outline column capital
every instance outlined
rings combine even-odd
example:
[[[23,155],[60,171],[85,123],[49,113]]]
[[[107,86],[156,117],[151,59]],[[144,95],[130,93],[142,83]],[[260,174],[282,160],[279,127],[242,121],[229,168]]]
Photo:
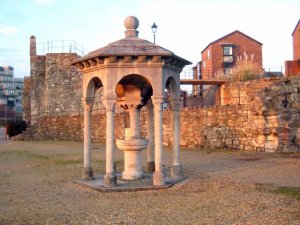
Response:
[[[180,104],[181,100],[178,98],[172,98],[174,99],[170,99],[170,103],[172,111],[179,111],[180,109]]]
[[[116,98],[114,97],[103,96],[102,99],[103,104],[107,111],[113,111],[115,110]]]
[[[154,106],[154,109],[157,110],[163,110],[162,105],[164,101],[164,97],[162,96],[152,96],[152,102]]]

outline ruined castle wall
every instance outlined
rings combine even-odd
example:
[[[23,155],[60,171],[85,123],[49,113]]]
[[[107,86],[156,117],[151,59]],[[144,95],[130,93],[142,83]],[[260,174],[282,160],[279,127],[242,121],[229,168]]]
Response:
[[[45,96],[45,112],[52,116],[71,115],[78,114],[82,109],[81,99],[82,93],[78,90],[82,90],[82,78],[81,74],[77,71],[76,67],[70,65],[72,61],[78,58],[77,54],[71,53],[54,53],[50,54],[47,54],[45,60],[45,89],[40,91],[43,91]]]
[[[71,53],[51,53],[44,56],[32,56],[31,61],[31,74],[30,79],[25,85],[26,90],[23,97],[24,110],[25,120],[29,125],[31,120],[33,124],[45,117],[54,116],[81,115],[83,112],[83,107],[81,102],[82,94],[82,75],[77,70],[75,66],[70,66],[71,62],[79,57],[77,54]],[[101,98],[102,88],[96,91],[95,98],[95,103],[93,109],[97,113],[103,112],[103,106],[101,102]]]
[[[45,82],[45,61],[46,57],[44,56],[35,56],[31,58],[31,65],[30,86],[30,96],[31,106],[30,110],[31,118],[31,124],[35,124],[38,120],[44,116],[45,106],[46,106],[45,89],[46,89]],[[24,115],[28,112],[24,111]]]
[[[292,77],[274,80],[261,80],[227,84],[225,88],[226,105],[209,108],[190,108],[181,110],[181,146],[190,147],[220,148],[253,151],[300,151],[300,76]],[[83,136],[83,112],[81,102],[82,91],[81,76],[77,71],[69,67],[69,62],[76,56],[59,54],[50,54],[45,56],[37,56],[33,61],[31,79],[31,120],[36,122],[25,134],[28,139],[51,140],[74,140],[81,141]],[[101,89],[97,92],[96,105],[93,109],[92,138],[93,142],[105,142],[105,112],[100,100]],[[171,111],[165,111],[163,119],[164,145],[171,146],[173,142],[173,133]],[[115,138],[123,137],[124,133],[125,121],[123,113],[117,113],[115,117]],[[141,115],[142,135],[146,136],[146,122],[145,115],[142,111]]]
[[[210,108],[188,108],[182,109],[180,114],[181,130],[180,144],[184,147],[201,147],[213,149],[233,149],[251,151],[266,151],[273,152],[277,151],[292,152],[300,152],[300,77],[291,77],[293,78],[279,80],[275,82],[259,81],[253,86],[262,86],[262,89],[249,97],[249,104],[240,104],[221,106]],[[33,135],[34,139],[53,140],[82,140],[83,134],[83,115],[79,116],[54,116],[45,117],[40,120],[36,130]],[[92,140],[95,142],[105,142],[105,114],[94,114],[92,118],[93,122],[92,131]],[[173,140],[172,115],[171,111],[166,110],[163,115],[163,143],[167,146],[172,146]],[[119,113],[115,115],[115,137],[120,138],[124,136],[125,119],[123,113]],[[146,136],[146,116],[143,111],[141,114],[142,136]],[[239,88],[243,90],[251,88],[249,84],[240,84]]]

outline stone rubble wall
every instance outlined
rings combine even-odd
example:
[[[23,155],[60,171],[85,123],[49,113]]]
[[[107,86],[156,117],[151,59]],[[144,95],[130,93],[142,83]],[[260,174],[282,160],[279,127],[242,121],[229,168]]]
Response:
[[[243,82],[237,82],[226,84],[224,94],[224,105],[208,108],[185,108],[181,110],[181,137],[180,144],[184,147],[195,147],[235,149],[250,151],[271,151],[300,152],[300,75],[276,80],[265,79]],[[58,53],[32,57],[30,84],[25,84],[30,91],[24,98],[27,105],[31,101],[31,107],[24,108],[24,112],[31,121],[31,126],[24,134],[22,138],[36,140],[65,140],[82,141],[83,135],[83,113],[81,101],[82,91],[82,76],[75,68],[70,66],[70,62],[77,58],[76,54],[66,53],[62,54]],[[105,142],[105,111],[100,101],[101,89],[96,94],[96,100],[93,109],[92,142]],[[165,110],[163,120],[163,137],[164,145],[171,146],[173,141],[172,115],[171,111]],[[124,136],[124,127],[129,125],[121,109],[117,108],[115,119],[115,138],[120,138]],[[146,116],[143,111],[141,115],[142,135],[146,137]]]
[[[275,81],[258,81],[252,86],[247,83],[240,83],[238,87],[244,91],[248,89],[252,90],[261,86],[261,90],[255,94],[251,93],[249,97],[249,104],[237,104],[233,105],[219,106],[212,108],[183,108],[180,113],[181,131],[180,143],[182,147],[200,147],[212,149],[233,149],[249,151],[288,152],[300,152],[300,77],[292,77]],[[82,141],[83,133],[83,115],[75,116],[49,116],[39,120],[38,125],[31,136],[32,139],[47,140],[65,140]],[[93,142],[105,142],[105,114],[95,114],[92,119],[93,123],[92,132],[92,138]],[[166,110],[163,116],[163,140],[165,146],[172,146],[173,140],[172,115],[172,111]],[[117,113],[115,116],[115,138],[124,138],[125,117],[123,113]],[[146,118],[145,111],[141,113],[142,136],[146,136]]]
[[[27,124],[33,124],[45,117],[71,116],[83,114],[82,97],[82,74],[78,72],[76,67],[69,64],[79,57],[76,53],[50,53],[45,55],[31,56],[31,73],[30,77],[25,79],[23,101],[23,114]],[[96,113],[101,113],[105,110],[101,102],[101,98],[102,88],[101,88],[95,92],[95,100],[93,110]]]

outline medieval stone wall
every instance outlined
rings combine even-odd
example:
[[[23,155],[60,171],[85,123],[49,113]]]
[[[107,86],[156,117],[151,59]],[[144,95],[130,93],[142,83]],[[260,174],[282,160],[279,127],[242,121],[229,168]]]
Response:
[[[291,77],[289,79],[257,81],[251,86],[250,83],[240,83],[238,87],[244,98],[248,98],[248,104],[235,104],[215,107],[213,108],[186,108],[181,110],[180,118],[181,126],[181,137],[180,144],[184,147],[196,147],[232,149],[251,151],[273,151],[296,152],[300,150],[300,77]],[[35,139],[50,140],[82,140],[83,134],[83,117],[82,116],[47,116],[39,120],[36,128],[31,130],[31,138]],[[105,114],[94,114],[93,119],[92,138],[94,142],[105,142]],[[164,145],[171,146],[173,141],[172,115],[171,111],[165,110],[163,120],[163,135]],[[124,137],[125,117],[123,113],[117,113],[115,116],[115,134],[116,138]],[[146,117],[144,111],[141,114],[142,136],[146,136]],[[251,92],[250,95],[245,96],[248,89],[255,90],[256,87],[256,92]],[[234,84],[230,90],[235,91]]]
[[[181,146],[194,147],[236,149],[252,151],[300,151],[300,76],[286,78],[274,80],[265,79],[254,81],[231,83],[225,86],[223,106],[207,108],[187,108],[181,110]],[[24,108],[24,113],[32,120],[31,126],[22,137],[29,139],[42,140],[72,140],[81,141],[83,136],[83,113],[81,101],[82,91],[82,75],[78,73],[76,69],[70,66],[70,62],[79,56],[75,54],[48,54],[44,56],[32,56],[30,84],[25,86],[31,90],[24,98],[25,103],[31,102],[31,107]],[[93,109],[93,119],[92,138],[94,142],[105,142],[105,111],[100,101],[101,89],[96,92],[96,100]],[[173,141],[171,113],[167,109],[164,113],[164,145],[171,146]],[[117,108],[115,123],[115,136],[119,138],[124,136],[124,129],[126,122],[124,114]],[[146,136],[146,124],[145,113],[141,112],[142,135]]]
[[[23,109],[24,118],[28,124],[34,124],[44,117],[59,116],[79,115],[83,114],[83,108],[81,100],[82,96],[82,75],[77,70],[75,66],[70,66],[71,62],[80,57],[76,54],[72,53],[50,53],[43,56],[31,56],[31,74],[30,78],[26,78],[24,86],[23,105],[24,111]],[[95,92],[95,101],[93,109],[93,113],[103,113],[104,108],[101,102],[101,98],[102,88],[101,88]]]

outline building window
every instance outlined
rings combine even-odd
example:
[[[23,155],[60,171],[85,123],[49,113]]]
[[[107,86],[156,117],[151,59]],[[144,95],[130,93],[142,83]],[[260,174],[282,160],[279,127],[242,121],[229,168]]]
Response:
[[[205,61],[203,61],[203,68],[205,68],[206,64],[205,66]]]
[[[207,59],[210,59],[210,50],[208,50],[207,55]]]
[[[223,62],[226,63],[233,63],[233,46],[223,46]]]

